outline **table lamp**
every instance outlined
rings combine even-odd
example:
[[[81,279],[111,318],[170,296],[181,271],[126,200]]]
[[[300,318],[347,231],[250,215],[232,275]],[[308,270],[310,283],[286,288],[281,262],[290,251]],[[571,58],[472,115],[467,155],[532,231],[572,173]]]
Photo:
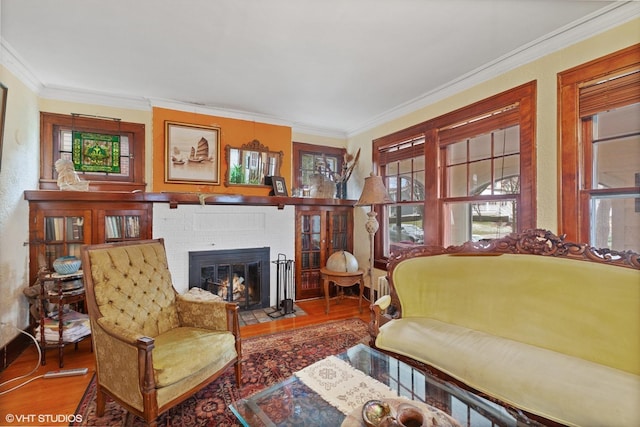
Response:
[[[376,218],[377,214],[374,209],[375,205],[392,203],[393,201],[388,194],[381,177],[376,175],[372,172],[369,177],[365,178],[364,187],[361,196],[354,206],[370,206],[370,210],[367,214],[368,218],[365,224],[365,228],[369,234],[370,248],[369,268],[368,273],[370,284],[370,293],[369,297],[370,303],[373,303],[373,295],[374,297],[373,284],[374,252],[374,236],[380,226]]]

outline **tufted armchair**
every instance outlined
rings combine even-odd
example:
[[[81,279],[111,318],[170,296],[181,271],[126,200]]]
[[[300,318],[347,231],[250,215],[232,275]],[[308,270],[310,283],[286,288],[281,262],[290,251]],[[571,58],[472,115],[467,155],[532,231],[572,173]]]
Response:
[[[163,239],[83,246],[82,255],[88,310],[90,316],[97,374],[97,416],[103,416],[105,409],[105,399],[107,395],[131,412],[141,417],[151,426],[155,426],[158,415],[184,400],[211,382],[233,364],[238,386],[241,380],[241,350],[237,306],[223,301],[207,300],[194,301],[175,292],[168,267]]]

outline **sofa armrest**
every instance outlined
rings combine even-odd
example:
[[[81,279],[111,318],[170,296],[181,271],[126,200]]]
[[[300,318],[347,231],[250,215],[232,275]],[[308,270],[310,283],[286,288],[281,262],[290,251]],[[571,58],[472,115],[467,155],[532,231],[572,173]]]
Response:
[[[379,332],[379,327],[390,320],[388,317],[383,316],[383,312],[390,306],[391,302],[391,297],[387,295],[382,296],[372,304],[370,305],[371,317],[371,321],[369,327],[369,332],[371,336],[371,341],[373,345],[377,336]]]

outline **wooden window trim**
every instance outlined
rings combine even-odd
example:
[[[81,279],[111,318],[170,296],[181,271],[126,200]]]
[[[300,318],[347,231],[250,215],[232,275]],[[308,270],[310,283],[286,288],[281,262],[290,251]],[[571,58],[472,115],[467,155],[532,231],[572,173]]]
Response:
[[[339,170],[341,170],[344,155],[347,149],[343,148],[324,146],[300,142],[293,142],[293,169],[295,174],[294,179],[294,187],[301,188],[303,184],[300,182],[301,158],[303,154],[318,154],[316,155],[324,154],[337,157]]]
[[[144,180],[145,163],[145,125],[136,123],[124,122],[84,116],[78,116],[41,112],[40,117],[40,178],[39,189],[58,189],[57,182],[57,176],[54,166],[59,157],[55,147],[59,147],[56,129],[61,127],[96,132],[129,134],[131,179],[126,181],[119,177],[90,177],[90,189],[100,191],[144,191],[146,187]]]
[[[579,101],[580,89],[597,79],[602,79],[618,74],[622,71],[640,67],[640,43],[559,73],[557,77],[558,118],[559,134],[559,151],[558,210],[558,234],[566,234],[568,240],[575,241],[588,242],[590,238],[588,201],[585,195],[581,190],[585,188],[585,167],[587,160],[580,139],[583,124],[581,118]]]
[[[454,134],[451,130],[457,124],[466,122],[480,116],[516,105],[518,108],[513,111],[508,111],[501,117],[490,121],[493,126],[506,120],[520,125],[520,166],[521,186],[518,207],[518,231],[535,227],[537,215],[536,193],[536,145],[535,132],[536,126],[537,82],[532,81],[464,107],[391,134],[373,140],[373,170],[381,172],[381,151],[402,141],[424,137],[425,173],[425,212],[437,212],[424,223],[424,245],[441,245],[444,239],[442,211],[443,206],[440,149],[442,145],[451,142],[449,135]],[[383,256],[383,233],[379,232],[376,236],[376,267],[384,269],[387,261]],[[382,207],[375,207],[379,218],[383,218]],[[445,133],[445,138],[441,141],[440,132]],[[455,134],[458,138],[463,133],[456,131]]]

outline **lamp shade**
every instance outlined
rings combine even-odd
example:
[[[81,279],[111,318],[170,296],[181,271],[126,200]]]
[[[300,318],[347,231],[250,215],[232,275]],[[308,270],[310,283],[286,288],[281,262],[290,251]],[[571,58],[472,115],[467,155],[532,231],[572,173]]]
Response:
[[[364,187],[361,196],[355,205],[358,206],[385,204],[393,203],[393,201],[388,194],[381,177],[371,173],[369,177],[365,178]]]

